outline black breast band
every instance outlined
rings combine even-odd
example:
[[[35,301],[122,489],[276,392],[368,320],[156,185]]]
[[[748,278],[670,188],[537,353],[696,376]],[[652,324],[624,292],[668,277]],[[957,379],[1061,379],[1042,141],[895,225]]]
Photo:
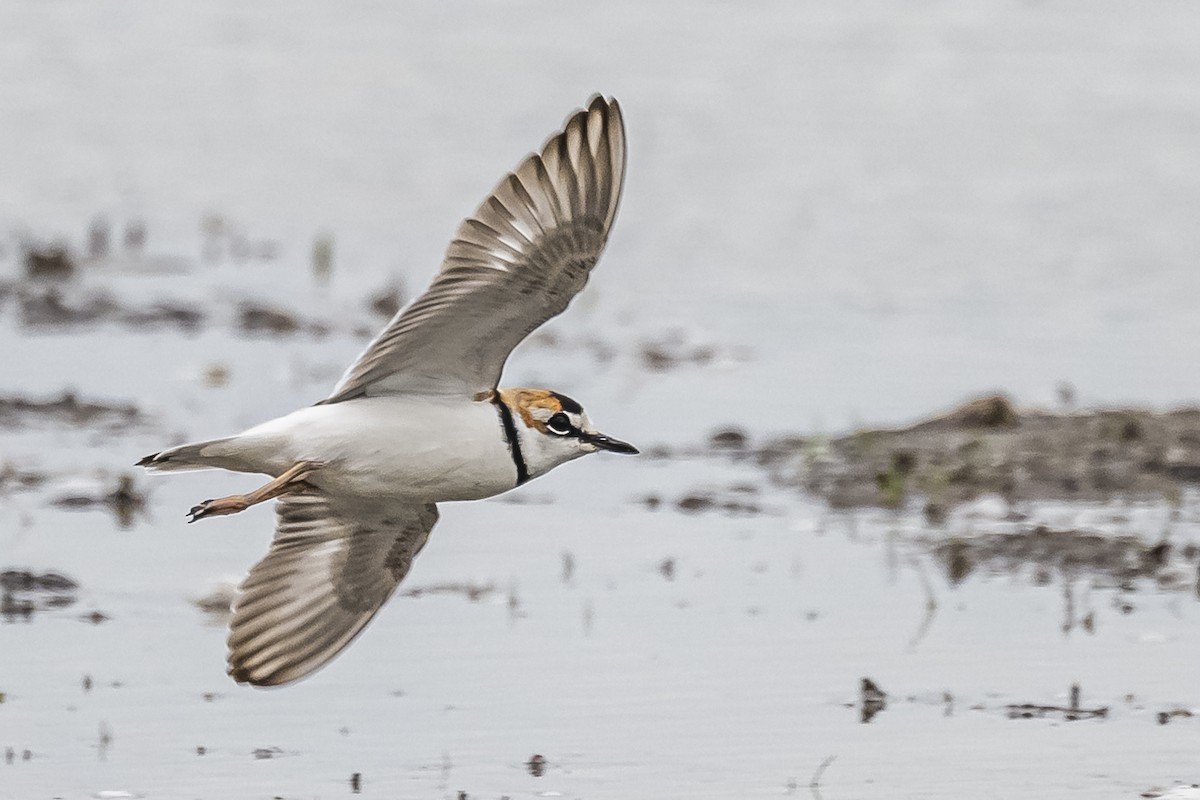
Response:
[[[491,400],[497,408],[504,433],[517,474],[517,486],[527,482],[529,478],[528,469],[521,451],[519,439],[511,411],[496,391]]]

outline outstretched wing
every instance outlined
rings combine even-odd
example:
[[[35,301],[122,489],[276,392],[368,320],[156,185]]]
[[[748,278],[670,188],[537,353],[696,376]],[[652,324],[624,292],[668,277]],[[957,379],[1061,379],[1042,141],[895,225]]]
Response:
[[[508,354],[534,329],[563,311],[584,285],[604,247],[620,201],[626,154],[622,116],[617,101],[595,96],[587,107],[571,116],[563,128],[502,181],[471,217],[461,223],[440,271],[427,292],[401,311],[353,364],[324,404],[366,395],[411,393],[415,394],[473,396],[495,389]]]
[[[350,643],[395,591],[425,542],[438,517],[436,506],[381,502],[337,501],[320,492],[283,496],[277,503],[277,531],[268,555],[252,568],[234,605],[228,641],[228,672],[236,681],[261,686],[285,684],[305,677],[328,662]]]

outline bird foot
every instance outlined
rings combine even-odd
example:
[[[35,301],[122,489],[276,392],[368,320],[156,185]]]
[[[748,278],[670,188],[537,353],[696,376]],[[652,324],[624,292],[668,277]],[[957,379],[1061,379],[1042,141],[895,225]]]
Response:
[[[208,517],[234,514],[245,510],[250,504],[242,494],[222,498],[206,500],[190,509],[188,513],[190,518],[187,522],[192,523]]]

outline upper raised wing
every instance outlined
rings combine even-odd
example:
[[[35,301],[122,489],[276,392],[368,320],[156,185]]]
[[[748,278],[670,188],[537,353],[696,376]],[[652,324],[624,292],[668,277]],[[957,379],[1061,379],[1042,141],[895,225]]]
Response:
[[[438,518],[436,506],[391,502],[365,503],[357,497],[352,505],[315,492],[284,496],[277,501],[277,531],[268,555],[252,568],[236,599],[228,640],[228,672],[236,681],[261,686],[286,684],[309,675],[343,650],[375,615],[404,578]]]
[[[626,156],[623,122],[617,101],[595,96],[586,108],[570,116],[563,129],[499,183],[474,214],[460,225],[439,273],[426,293],[400,312],[350,367],[325,403],[338,402],[365,395],[412,394],[475,396],[495,389],[509,353],[535,328],[563,311],[584,285],[605,244],[620,202]]]

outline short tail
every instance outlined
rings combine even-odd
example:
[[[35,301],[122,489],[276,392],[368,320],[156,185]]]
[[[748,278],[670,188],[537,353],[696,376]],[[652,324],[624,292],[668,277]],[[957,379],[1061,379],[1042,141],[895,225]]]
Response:
[[[155,471],[181,471],[216,468],[237,471],[251,471],[242,459],[235,456],[233,448],[229,446],[234,437],[232,437],[182,445],[149,455],[138,461],[136,465]]]

